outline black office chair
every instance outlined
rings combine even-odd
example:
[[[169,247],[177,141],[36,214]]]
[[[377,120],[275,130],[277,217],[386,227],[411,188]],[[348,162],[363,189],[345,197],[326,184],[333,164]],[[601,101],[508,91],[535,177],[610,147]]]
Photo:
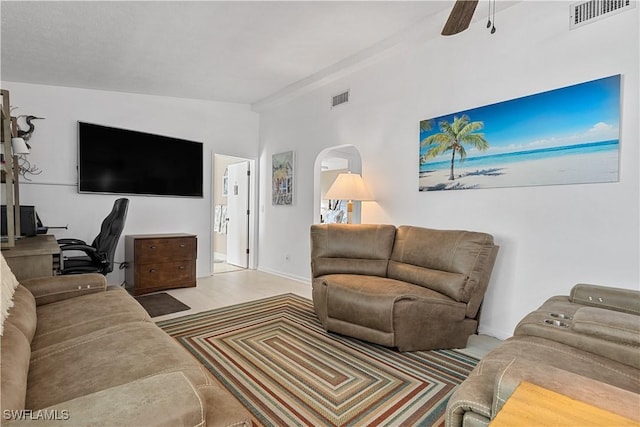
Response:
[[[81,256],[69,256],[63,258],[63,268],[61,274],[100,273],[105,275],[113,270],[114,258],[116,247],[124,227],[128,207],[129,199],[122,198],[115,201],[112,211],[102,222],[100,234],[96,237],[91,245],[87,245],[84,241],[77,239],[71,239],[67,238],[58,240],[62,253],[69,251],[82,251],[87,255]]]

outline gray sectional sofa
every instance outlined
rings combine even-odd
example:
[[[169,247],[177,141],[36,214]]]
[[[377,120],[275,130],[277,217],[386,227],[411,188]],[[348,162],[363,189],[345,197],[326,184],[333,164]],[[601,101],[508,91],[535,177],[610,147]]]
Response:
[[[107,287],[104,276],[96,274],[61,276],[26,280],[18,284],[2,256],[2,331],[0,351],[2,425],[131,426],[252,426],[252,415],[187,351],[152,322],[146,312],[124,289]]]

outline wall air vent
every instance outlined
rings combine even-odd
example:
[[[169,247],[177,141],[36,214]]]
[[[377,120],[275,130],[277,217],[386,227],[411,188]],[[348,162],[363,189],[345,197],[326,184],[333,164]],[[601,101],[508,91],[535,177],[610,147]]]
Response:
[[[579,27],[616,14],[627,10],[635,8],[636,0],[588,0],[570,5],[570,29],[574,29]]]
[[[349,92],[348,90],[344,92],[334,96],[332,98],[331,106],[333,108],[339,105],[349,102]]]

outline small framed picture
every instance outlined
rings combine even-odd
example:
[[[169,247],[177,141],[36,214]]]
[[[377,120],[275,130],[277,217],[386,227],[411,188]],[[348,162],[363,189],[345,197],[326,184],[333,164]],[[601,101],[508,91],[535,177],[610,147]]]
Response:
[[[272,205],[293,205],[294,179],[294,151],[289,151],[272,155]]]

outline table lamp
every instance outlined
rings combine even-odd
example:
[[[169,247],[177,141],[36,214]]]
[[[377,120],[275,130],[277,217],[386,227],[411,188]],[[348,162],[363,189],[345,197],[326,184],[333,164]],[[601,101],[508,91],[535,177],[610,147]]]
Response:
[[[347,223],[352,224],[353,206],[353,201],[370,201],[374,199],[365,185],[360,175],[349,172],[350,173],[340,173],[325,195],[325,199],[343,200],[347,200]]]

